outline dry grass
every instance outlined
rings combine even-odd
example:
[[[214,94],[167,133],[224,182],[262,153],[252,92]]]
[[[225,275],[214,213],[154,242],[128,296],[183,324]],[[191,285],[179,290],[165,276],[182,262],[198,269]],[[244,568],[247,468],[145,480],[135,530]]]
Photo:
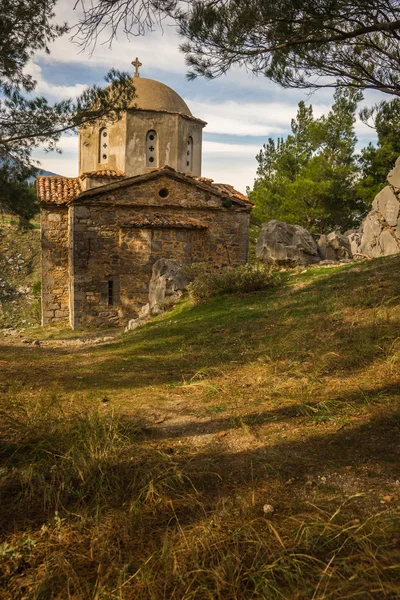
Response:
[[[63,346],[58,332],[44,331],[42,347],[33,347],[11,340],[0,341],[0,530],[0,600],[29,599],[198,600],[400,598],[399,484],[400,388],[398,371],[400,356],[399,257],[337,269],[311,269],[291,275],[280,290],[222,298],[194,308],[187,301],[138,330],[108,343]]]

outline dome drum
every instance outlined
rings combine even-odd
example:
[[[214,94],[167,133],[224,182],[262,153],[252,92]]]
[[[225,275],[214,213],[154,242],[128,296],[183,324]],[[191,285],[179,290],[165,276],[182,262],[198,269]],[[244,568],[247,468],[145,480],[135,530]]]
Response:
[[[174,90],[159,82],[139,77],[133,77],[137,95],[132,104],[132,110],[128,110],[118,122],[109,124],[102,123],[97,127],[80,129],[80,174],[106,168],[112,168],[122,171],[129,177],[145,173],[152,169],[170,166],[179,172],[201,176],[202,130],[206,123],[192,115],[186,103]]]

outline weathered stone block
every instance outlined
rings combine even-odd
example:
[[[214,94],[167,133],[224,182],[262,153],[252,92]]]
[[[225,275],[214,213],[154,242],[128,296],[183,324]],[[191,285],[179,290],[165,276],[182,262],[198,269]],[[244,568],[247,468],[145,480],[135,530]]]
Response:
[[[58,319],[67,319],[69,315],[69,311],[67,310],[56,310],[55,313],[55,317]]]
[[[53,310],[44,310],[43,312],[43,316],[47,318],[54,318],[55,314],[55,311]]]
[[[258,239],[256,247],[256,256],[260,260],[281,265],[302,265],[319,263],[320,259],[317,246],[310,233],[303,228],[297,225],[293,225],[275,220],[264,224]]]
[[[60,222],[61,218],[61,216],[60,214],[55,212],[56,213],[49,213],[47,217],[48,221],[53,223],[58,222],[56,223]]]
[[[383,230],[380,236],[379,243],[383,256],[387,256],[399,253],[400,252],[400,248],[398,243],[392,234],[389,230]]]
[[[388,183],[394,187],[395,188],[400,189],[400,157],[396,160],[395,167],[390,172],[387,177]]]
[[[327,237],[324,233],[317,241],[317,245],[319,254],[322,260],[327,261],[325,260],[336,262],[336,255],[334,249],[328,244]]]
[[[377,257],[381,256],[381,249],[379,245],[379,238],[382,230],[382,226],[377,211],[371,211],[367,216],[361,227],[362,232],[359,250],[361,254],[372,257]]]
[[[61,305],[60,303],[51,303],[47,305],[47,308],[50,310],[55,310],[60,309]]]
[[[389,226],[396,226],[400,209],[400,205],[398,200],[390,186],[386,186],[375,198],[378,209],[381,213],[385,219]]]

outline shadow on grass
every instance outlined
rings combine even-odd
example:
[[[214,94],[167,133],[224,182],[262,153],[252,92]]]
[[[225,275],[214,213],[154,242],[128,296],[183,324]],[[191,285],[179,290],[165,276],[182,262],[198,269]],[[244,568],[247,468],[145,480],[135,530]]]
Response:
[[[84,598],[94,597],[100,571],[109,590],[132,582],[142,566],[150,565],[137,589],[122,598],[183,598],[187,589],[207,589],[209,598],[280,597],[262,592],[253,596],[255,565],[266,582],[271,578],[271,569],[289,560],[286,579],[278,568],[276,584],[284,596],[310,598],[320,579],[320,568],[313,570],[303,556],[327,570],[335,557],[334,569],[341,568],[338,581],[332,580],[333,589],[353,580],[355,563],[359,571],[354,594],[374,598],[392,597],[376,587],[376,571],[389,590],[395,589],[398,548],[395,517],[391,514],[385,529],[379,530],[375,516],[383,511],[379,496],[400,477],[400,410],[394,406],[385,405],[386,414],[373,416],[368,423],[296,440],[272,442],[247,450],[236,451],[229,446],[229,437],[219,438],[203,451],[176,444],[172,452],[151,435],[145,434],[133,417],[90,413],[64,418],[58,411],[27,414],[23,402],[17,407],[10,403],[10,427],[0,421],[0,536],[8,570],[0,575],[0,585],[11,587],[10,599],[19,597],[19,586],[30,580],[44,581],[50,590],[45,598],[60,598],[65,590],[85,586]],[[363,392],[369,397],[377,395],[399,396],[398,384]],[[240,568],[232,586],[232,594],[217,591],[230,582],[230,566],[235,557]],[[294,419],[298,416],[282,408],[262,414],[262,418]],[[339,403],[356,403],[361,399],[353,393],[335,398]],[[226,419],[213,419],[210,434],[226,428]],[[171,438],[187,436],[186,429],[165,427]],[[366,495],[355,499],[342,510],[344,499],[365,491]],[[265,502],[276,508],[272,515],[264,515]],[[181,564],[183,577],[178,586],[175,570]],[[299,523],[304,530],[304,537],[298,538],[296,533]],[[373,571],[365,567],[368,556],[372,557]],[[218,571],[215,585],[210,577],[214,568]],[[289,559],[297,556],[302,559],[293,565]],[[367,595],[371,584],[378,594]],[[24,555],[25,543],[34,544]],[[342,578],[343,565],[350,565]],[[340,591],[335,597],[347,597]],[[223,569],[227,557],[227,574]]]
[[[177,384],[187,381],[202,369],[213,368],[226,372],[231,368],[247,364],[264,357],[274,362],[295,361],[305,372],[322,373],[350,373],[364,369],[376,360],[389,355],[394,342],[400,338],[400,323],[396,308],[400,291],[400,281],[397,276],[399,257],[389,260],[379,260],[356,265],[339,272],[327,272],[310,282],[308,273],[304,275],[304,287],[297,289],[287,288],[240,297],[236,296],[222,297],[204,305],[192,307],[187,303],[157,321],[152,322],[117,342],[97,347],[83,347],[72,352],[70,348],[25,348],[0,345],[0,358],[5,358],[5,375],[8,381],[29,380],[30,384],[41,385],[41,374],[47,385],[53,379],[65,391],[91,391],[100,387],[110,390],[133,389],[152,385]],[[349,307],[360,312],[352,323]]]
[[[165,485],[162,493],[174,498],[188,493],[188,501],[195,493],[200,493],[202,505],[214,507],[219,499],[243,489],[269,482],[271,502],[279,501],[273,492],[292,478],[302,487],[306,480],[333,471],[341,471],[351,478],[362,468],[364,477],[393,482],[400,477],[400,410],[394,410],[390,413],[374,417],[368,423],[331,433],[314,435],[305,440],[283,441],[244,451],[234,452],[227,447],[225,437],[204,451],[186,452],[184,445],[176,454],[149,446],[150,437],[144,442],[137,425],[128,416],[119,421],[125,436],[123,445],[111,446],[106,453],[108,428],[101,425],[101,437],[94,429],[97,447],[96,454],[88,458],[84,452],[92,447],[94,438],[83,437],[76,448],[76,430],[65,429],[64,438],[60,428],[58,438],[52,434],[46,438],[46,428],[40,437],[27,442],[27,436],[17,445],[4,438],[0,445],[0,500],[2,507],[0,518],[0,528],[4,533],[26,528],[31,523],[39,525],[54,516],[55,509],[70,514],[106,512],[124,507],[128,510],[132,503],[145,501],[152,494],[157,496],[157,482],[166,481],[166,475],[173,472],[173,477]],[[186,516],[192,523],[203,516],[188,509]],[[179,437],[179,430],[172,430],[172,437]],[[213,425],[221,426],[226,424],[218,422]],[[342,470],[352,468],[352,473]]]
[[[392,402],[400,401],[400,382],[375,388],[364,389],[348,394],[342,394],[336,397],[331,395],[327,401],[325,397],[319,402],[317,398],[312,402],[292,404],[278,407],[267,411],[255,412],[237,416],[234,415],[212,419],[208,418],[202,422],[196,421],[187,422],[183,425],[168,425],[168,422],[156,428],[149,425],[144,429],[152,438],[168,439],[215,434],[245,427],[254,428],[255,432],[259,426],[270,423],[279,423],[294,424],[292,420],[297,420],[301,423],[314,419],[334,419],[346,415],[349,408],[353,409],[375,403],[380,403],[382,398],[390,398]]]

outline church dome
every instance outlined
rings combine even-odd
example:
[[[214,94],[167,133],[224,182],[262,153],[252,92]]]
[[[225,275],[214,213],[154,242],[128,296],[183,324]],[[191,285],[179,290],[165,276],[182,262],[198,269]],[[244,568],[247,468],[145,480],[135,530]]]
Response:
[[[132,107],[136,107],[140,110],[163,111],[174,113],[178,113],[192,116],[191,112],[187,105],[184,101],[173,89],[162,83],[154,80],[140,77],[134,77],[133,80],[136,91],[136,97],[132,103]]]

